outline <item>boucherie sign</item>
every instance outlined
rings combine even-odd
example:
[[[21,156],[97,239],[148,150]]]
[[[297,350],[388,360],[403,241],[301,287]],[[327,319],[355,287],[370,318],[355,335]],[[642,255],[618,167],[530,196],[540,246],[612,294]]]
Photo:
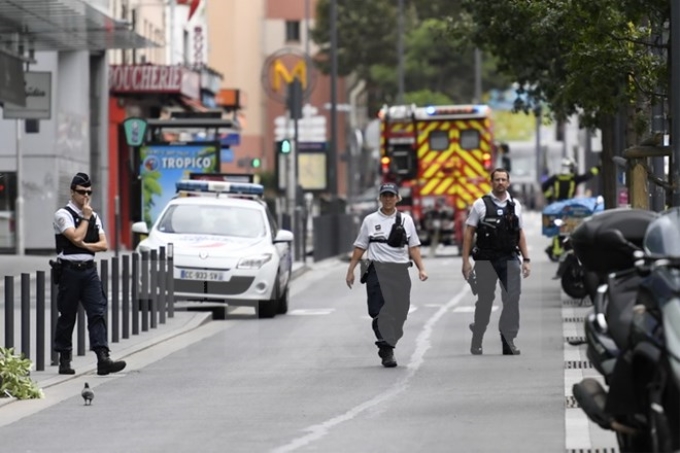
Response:
[[[180,66],[134,65],[111,65],[109,76],[110,93],[136,93],[140,94],[149,93],[179,94],[196,99],[200,98],[200,74],[184,67]]]

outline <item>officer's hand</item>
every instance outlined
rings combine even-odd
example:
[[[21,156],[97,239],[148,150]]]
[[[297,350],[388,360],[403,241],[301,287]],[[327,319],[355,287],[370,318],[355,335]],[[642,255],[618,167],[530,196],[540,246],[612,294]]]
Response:
[[[354,272],[350,270],[348,270],[346,277],[346,282],[347,286],[351,289],[355,279]]]
[[[522,264],[522,273],[524,278],[527,278],[530,274],[531,269],[530,268],[530,263],[525,261]]]
[[[88,219],[92,217],[93,211],[92,207],[89,204],[89,202],[85,204],[82,209],[83,217]]]
[[[422,281],[426,281],[428,278],[428,276],[425,270],[420,270],[419,273],[419,279]]]
[[[469,261],[463,261],[462,270],[463,275],[466,281],[468,279],[472,271],[472,267]]]

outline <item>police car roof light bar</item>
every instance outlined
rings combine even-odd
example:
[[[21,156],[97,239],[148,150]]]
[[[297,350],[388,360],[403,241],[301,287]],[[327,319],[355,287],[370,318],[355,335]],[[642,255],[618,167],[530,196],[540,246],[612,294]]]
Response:
[[[181,180],[176,183],[176,192],[186,192],[206,194],[213,193],[219,196],[220,194],[229,195],[260,197],[264,196],[264,188],[261,184],[247,183],[240,183],[217,181],[187,180]]]

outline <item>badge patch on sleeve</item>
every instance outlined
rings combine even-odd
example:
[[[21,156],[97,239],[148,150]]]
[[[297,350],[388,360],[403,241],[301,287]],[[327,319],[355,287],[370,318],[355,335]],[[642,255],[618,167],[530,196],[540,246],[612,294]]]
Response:
[[[62,217],[58,219],[58,224],[63,227],[65,223],[65,218]]]
[[[379,230],[377,231],[381,230],[381,226],[382,225],[379,224],[375,225],[375,230]]]

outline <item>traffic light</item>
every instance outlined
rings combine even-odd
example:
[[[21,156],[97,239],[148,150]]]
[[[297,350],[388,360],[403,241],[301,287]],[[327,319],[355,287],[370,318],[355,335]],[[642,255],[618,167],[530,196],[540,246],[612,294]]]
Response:
[[[278,141],[277,144],[277,152],[280,154],[288,154],[291,152],[292,148],[292,144],[291,140],[287,139],[283,139],[285,140]]]
[[[253,158],[251,161],[251,167],[254,168],[260,168],[261,166],[261,159],[259,158]]]

